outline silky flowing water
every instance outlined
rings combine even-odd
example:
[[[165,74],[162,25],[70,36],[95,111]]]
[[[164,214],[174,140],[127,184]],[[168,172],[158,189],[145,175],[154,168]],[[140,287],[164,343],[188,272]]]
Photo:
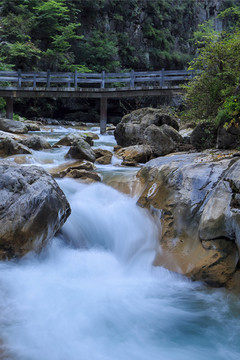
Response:
[[[71,205],[72,213],[62,230],[40,254],[29,254],[19,261],[0,261],[0,359],[31,360],[146,360],[154,359],[167,360],[239,359],[240,355],[239,328],[240,303],[239,298],[223,289],[212,289],[161,268],[152,267],[160,224],[153,220],[147,212],[136,205],[136,199],[126,195],[102,183],[86,185],[71,179],[62,179],[57,182],[65,193]],[[34,163],[47,168],[64,163],[66,148],[35,153],[26,160],[28,164]],[[130,170],[110,165],[98,167],[105,177],[120,175],[132,178],[138,169]],[[114,142],[113,136],[105,136],[96,141],[95,146],[110,148]],[[66,129],[52,128],[53,132],[46,132],[45,136],[53,142],[63,135]]]

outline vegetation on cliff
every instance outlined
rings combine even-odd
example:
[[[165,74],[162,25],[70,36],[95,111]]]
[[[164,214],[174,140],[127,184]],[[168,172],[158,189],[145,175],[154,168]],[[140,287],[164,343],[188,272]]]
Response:
[[[221,32],[216,32],[210,22],[200,26],[199,30],[195,34],[195,38],[197,46],[197,55],[191,63],[191,69],[200,71],[191,83],[186,86],[187,92],[186,100],[188,109],[185,114],[190,119],[212,120],[216,121],[216,126],[225,126],[226,129],[232,126],[238,127],[240,123],[240,6],[234,6],[220,13],[219,17],[223,19],[225,23],[225,29]]]
[[[146,70],[166,68],[183,68],[191,58],[192,50],[189,40],[199,21],[198,14],[203,3],[200,1],[182,0],[98,0],[94,1],[90,0],[69,1],[65,0],[0,0],[0,7],[1,22],[0,35],[1,43],[0,55],[4,63],[13,65],[15,69],[20,68],[24,70],[38,70],[71,71],[75,69],[82,71],[92,70],[97,71],[112,71],[133,68],[137,70]]]
[[[224,17],[225,25],[229,28],[238,21],[238,6],[229,11],[231,5],[240,4],[240,0],[211,0],[207,1],[197,0],[86,0],[0,0],[0,14],[1,18],[0,35],[0,70],[16,69],[20,68],[26,71],[31,70],[73,71],[86,72],[90,71],[99,72],[103,70],[108,72],[121,71],[128,69],[140,70],[179,69],[186,68],[193,57],[196,49],[191,40],[194,31],[204,18],[215,17],[217,12],[225,9]],[[220,117],[224,113],[231,111],[235,114],[236,95],[233,90],[237,87],[238,71],[238,64],[235,60],[239,54],[239,31],[237,26],[232,32],[217,33],[205,26],[194,34],[199,40],[197,49],[199,56],[192,62],[192,67],[204,70],[196,78],[188,89],[188,96],[189,116],[197,118]],[[21,106],[21,114],[25,116],[32,116],[39,113],[39,105],[41,101],[46,105],[46,111],[41,113],[46,116],[51,116],[57,108],[56,104],[49,100],[21,100],[20,105],[30,103],[32,106]],[[0,99],[0,109],[4,108],[4,101]],[[233,118],[230,113],[228,122]],[[202,35],[206,41],[202,44]]]

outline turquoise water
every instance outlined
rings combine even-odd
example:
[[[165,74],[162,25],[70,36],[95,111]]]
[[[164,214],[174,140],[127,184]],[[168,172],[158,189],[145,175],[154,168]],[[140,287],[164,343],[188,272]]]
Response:
[[[153,358],[163,360],[204,360],[208,357],[213,360],[238,360],[240,356],[239,334],[240,330],[240,302],[237,297],[223,289],[210,289],[200,283],[194,283],[183,277],[162,268],[153,267],[152,263],[158,242],[159,224],[154,223],[148,213],[136,205],[134,199],[100,183],[88,185],[69,179],[64,179],[59,182],[71,204],[72,213],[62,230],[40,255],[30,254],[18,261],[0,262],[0,359],[32,360],[149,360]]]

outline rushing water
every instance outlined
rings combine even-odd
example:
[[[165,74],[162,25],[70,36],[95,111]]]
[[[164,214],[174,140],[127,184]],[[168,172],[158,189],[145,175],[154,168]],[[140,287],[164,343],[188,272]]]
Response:
[[[71,204],[72,213],[59,234],[40,255],[30,254],[20,261],[0,262],[0,359],[29,360],[173,360],[234,359],[238,360],[240,355],[239,330],[240,303],[238,298],[224,290],[207,289],[202,283],[193,283],[185,278],[161,268],[155,268],[151,266],[157,244],[159,224],[154,223],[146,211],[137,207],[133,198],[123,194],[104,184],[83,184],[71,179],[65,179],[58,181]],[[58,164],[65,161],[63,155],[64,149],[34,153],[28,163],[39,163],[47,168],[51,164]],[[97,141],[94,145],[109,146],[107,137]],[[110,165],[105,168],[105,172],[112,172],[115,167]],[[56,136],[62,136],[63,131]],[[113,139],[109,137],[110,144]]]

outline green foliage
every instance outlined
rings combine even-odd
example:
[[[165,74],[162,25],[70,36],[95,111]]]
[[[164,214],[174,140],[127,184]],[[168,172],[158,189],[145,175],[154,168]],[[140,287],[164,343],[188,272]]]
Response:
[[[193,6],[192,0],[176,0],[173,7],[168,0],[94,0],[79,0],[75,1],[65,0],[0,0],[0,11],[1,21],[0,36],[2,40],[0,55],[6,56],[6,62],[15,64],[15,68],[20,67],[24,70],[44,70],[48,69],[56,71],[69,71],[73,68],[83,65],[94,71],[118,71],[122,68],[133,68],[137,70],[158,69],[162,67],[176,68],[184,66],[189,59],[189,51],[186,46],[178,51],[174,50],[176,37],[179,33],[179,27],[183,33],[180,43],[184,44],[188,38],[187,31],[182,31],[184,15],[192,12]]]
[[[5,63],[5,58],[1,57],[0,58],[0,71],[8,71],[12,70],[13,66],[14,65],[8,64]],[[5,109],[6,103],[5,99],[0,97],[0,112],[4,111]],[[6,86],[6,83],[1,83],[1,86]]]
[[[8,44],[7,52],[8,56],[8,61],[15,64],[16,68],[24,68],[26,65],[34,67],[34,65],[39,58],[40,60],[41,52],[39,49],[35,47],[33,43],[30,40],[26,42],[17,42],[10,44]]]
[[[195,25],[193,18],[198,5],[194,0],[174,0],[174,7],[173,1],[165,0],[80,0],[0,0],[0,11],[1,21],[0,36],[1,40],[0,55],[5,57],[7,63],[13,63],[16,69],[20,67],[24,70],[38,70],[69,71],[80,68],[95,71],[118,71],[124,68],[133,68],[137,70],[158,70],[163,67],[172,69],[185,67],[191,56],[191,51],[189,47],[189,38]],[[195,38],[199,40],[198,46],[204,46],[207,38],[212,41],[212,26],[209,22],[208,28],[204,25],[195,34]],[[230,24],[234,20],[238,25],[239,8],[235,6],[232,10],[228,10],[229,4],[221,16],[226,24]],[[230,4],[232,0],[224,0]]]
[[[77,12],[74,6],[65,0],[17,0],[15,2],[8,2],[4,0],[0,3],[2,4],[1,13],[3,15],[2,26],[0,30],[0,35],[4,41],[0,51],[0,55],[4,55],[8,63],[13,63],[16,68],[21,68],[24,70],[31,69],[37,69],[46,70],[46,68],[57,71],[61,70],[65,71],[70,69],[75,63],[76,56],[73,48],[74,42],[78,41],[83,38],[78,32],[80,25],[76,20]],[[75,22],[71,22],[71,18],[75,18]],[[70,15],[70,8],[72,12]]]
[[[81,58],[81,62],[85,62],[85,66],[91,66],[92,71],[100,72],[104,70],[108,72],[112,72],[116,70],[116,69],[120,67],[120,63],[117,59],[117,39],[115,34],[110,32],[103,34],[99,31],[95,31],[91,34],[93,35],[80,45],[80,50],[82,49],[85,56]]]
[[[42,35],[47,36],[45,35],[51,36],[52,32],[58,31],[62,30],[64,25],[69,22],[69,11],[65,3],[65,0],[57,0],[59,1],[51,0],[46,0],[41,2],[40,0],[39,5],[32,9],[35,11],[34,18],[36,27],[41,28]]]
[[[223,20],[228,31],[234,31],[240,27],[240,7],[236,5],[226,9],[218,15],[218,19],[219,18]]]
[[[17,114],[14,113],[13,116],[13,120],[18,121],[26,120],[26,118],[21,116],[21,117]]]
[[[231,121],[232,117],[230,106],[236,105],[233,97],[240,83],[240,30],[236,28],[234,32],[224,31],[220,33],[216,33],[211,27],[207,22],[205,29],[202,25],[196,35],[198,50],[196,58],[190,63],[190,69],[197,70],[201,72],[185,87],[187,91],[186,101],[188,106],[188,113],[195,119],[212,119],[217,117],[218,122],[222,122],[223,117],[226,116],[226,121]]]
[[[220,125],[220,124],[225,126],[226,128],[230,127],[234,125],[234,126],[238,127],[240,123],[240,95],[234,95],[229,97],[228,97],[220,108],[219,107],[218,113],[216,119],[217,124]]]
[[[214,30],[214,21],[212,18],[204,23],[199,25],[197,31],[194,32],[194,36],[192,40],[192,42],[194,42],[197,51],[201,48],[213,42],[216,42],[219,38],[220,34],[219,32]]]

